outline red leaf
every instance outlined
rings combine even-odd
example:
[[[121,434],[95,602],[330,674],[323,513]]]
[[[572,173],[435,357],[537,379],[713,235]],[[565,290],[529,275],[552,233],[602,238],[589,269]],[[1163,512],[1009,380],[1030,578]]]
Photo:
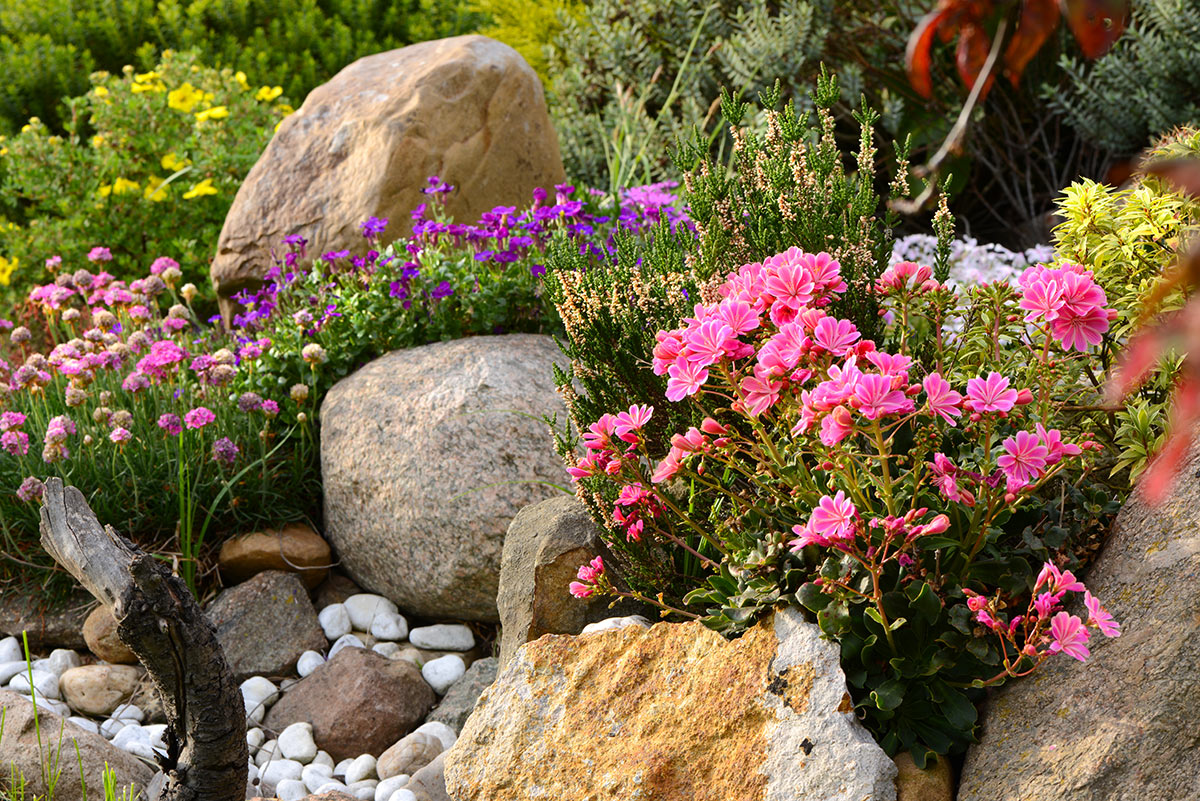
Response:
[[[911,34],[906,47],[906,66],[910,82],[916,92],[923,97],[932,98],[931,65],[931,49],[934,35],[951,14],[952,5],[943,0],[936,8],[925,15]]]
[[[1124,31],[1130,10],[1129,0],[1060,0],[1068,23],[1085,56],[1090,59],[1097,58],[1105,53]]]
[[[969,89],[973,89],[976,81],[987,59],[991,43],[985,29],[972,21],[961,26],[956,55],[956,63],[960,77]],[[980,94],[980,101],[986,95],[993,77],[989,74],[987,83]]]
[[[1060,19],[1060,11],[1056,0],[1024,0],[1016,30],[1009,42],[1004,54],[1004,60],[1011,83],[1016,86],[1025,68],[1058,26]]]
[[[1172,185],[1176,190],[1192,199],[1200,199],[1200,160],[1180,158],[1161,161],[1148,165],[1145,169],[1146,173],[1163,179]]]

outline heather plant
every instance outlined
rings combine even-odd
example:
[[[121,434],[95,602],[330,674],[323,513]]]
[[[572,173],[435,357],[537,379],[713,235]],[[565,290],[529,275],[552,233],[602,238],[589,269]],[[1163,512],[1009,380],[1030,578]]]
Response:
[[[615,584],[602,561],[582,567],[574,594],[625,593],[732,634],[782,602],[811,609],[824,632],[838,642],[857,710],[889,753],[909,749],[920,766],[931,753],[959,753],[972,739],[981,689],[1028,673],[1057,652],[1084,660],[1092,633],[1117,636],[1119,629],[1097,600],[1085,593],[1088,622],[1062,608],[1067,594],[1086,590],[1068,569],[1071,542],[1029,539],[1025,521],[1040,512],[1042,495],[1087,480],[1096,443],[1089,416],[1072,411],[1096,401],[1097,389],[1089,380],[1116,316],[1090,270],[1075,264],[1029,267],[1016,282],[955,289],[946,284],[946,270],[905,261],[891,266],[871,286],[885,322],[874,340],[836,310],[850,283],[837,258],[792,248],[736,269],[672,329],[658,331],[649,371],[666,378],[666,404],[687,406],[697,424],[660,434],[654,406],[635,405],[598,416],[583,436],[584,453],[569,470],[582,497],[605,509],[607,536],[622,561],[675,565],[683,554],[698,573],[692,591],[679,598],[636,583],[624,571]],[[1047,535],[1049,527],[1034,524],[1032,535]]]
[[[46,278],[42,260],[56,253],[82,253],[103,244],[118,258],[113,269],[125,280],[137,279],[144,265],[161,253],[172,253],[184,266],[186,280],[208,287],[206,264],[237,189],[289,109],[279,86],[252,85],[244,73],[203,67],[194,54],[167,52],[152,71],[118,74],[96,73],[86,94],[66,100],[69,113],[63,136],[54,134],[36,118],[0,146],[4,178],[0,188],[0,205],[9,223],[0,227],[0,254],[7,262],[9,275],[0,275],[0,283],[24,291]]]

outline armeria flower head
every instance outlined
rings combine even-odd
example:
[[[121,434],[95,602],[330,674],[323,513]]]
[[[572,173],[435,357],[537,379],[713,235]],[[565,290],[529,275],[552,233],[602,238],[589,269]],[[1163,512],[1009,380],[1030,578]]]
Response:
[[[926,393],[926,405],[931,416],[939,417],[952,426],[956,426],[956,422],[953,418],[960,416],[963,398],[961,394],[953,390],[948,382],[936,371],[926,376],[922,383],[924,389]]]
[[[1089,634],[1082,621],[1078,617],[1061,610],[1052,618],[1049,633],[1053,640],[1048,649],[1051,653],[1065,653],[1080,661],[1085,661],[1090,655],[1087,645]]]
[[[29,445],[29,436],[25,432],[17,430],[8,430],[0,434],[0,448],[11,455],[16,456],[23,456],[28,453]]]
[[[25,504],[35,500],[39,500],[43,497],[45,488],[44,483],[39,479],[32,476],[28,476],[22,482],[16,492],[18,499]]]
[[[182,430],[182,422],[178,415],[170,413],[166,413],[161,415],[158,419],[157,424],[159,428],[163,429],[166,434],[174,436],[180,434]]]
[[[91,249],[87,255],[87,259],[93,263],[106,262],[111,261],[113,257],[109,248],[98,246]]]
[[[184,422],[187,428],[192,429],[201,429],[215,421],[216,418],[214,413],[206,407],[201,406],[188,411],[184,416]]]
[[[967,383],[967,399],[970,403],[970,410],[978,412],[1008,412],[1016,405],[1018,398],[1017,391],[1009,388],[1009,380],[996,372],[991,372],[986,379],[981,377],[969,379]]]
[[[214,442],[212,446],[212,459],[220,464],[227,466],[231,466],[236,460],[240,450],[236,444],[228,437],[222,437]]]
[[[1120,625],[1090,592],[1085,591],[1085,605],[1089,613],[1089,622],[1097,627],[1105,636],[1110,638],[1120,636]]]
[[[1046,466],[1049,452],[1038,436],[1021,430],[1013,437],[1006,438],[1001,445],[1005,452],[996,461],[1012,483],[1024,486],[1030,484],[1040,476]]]

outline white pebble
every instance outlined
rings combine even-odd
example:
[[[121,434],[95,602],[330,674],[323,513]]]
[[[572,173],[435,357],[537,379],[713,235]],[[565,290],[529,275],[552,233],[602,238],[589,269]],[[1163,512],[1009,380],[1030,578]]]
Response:
[[[588,634],[631,626],[639,626],[643,628],[650,628],[650,622],[644,617],[640,615],[630,615],[632,616],[606,618],[606,619],[586,625],[581,632],[583,634]]]
[[[465,674],[466,666],[462,658],[455,654],[448,654],[426,663],[421,669],[422,676],[438,695],[444,695],[449,688]]]
[[[397,790],[389,797],[388,801],[417,801],[417,796],[411,791],[402,787],[401,789]]]
[[[335,641],[349,633],[352,628],[350,616],[344,604],[337,603],[327,606],[318,613],[318,620],[328,640]]]
[[[135,724],[130,724],[121,729],[112,739],[112,745],[123,750],[127,750],[130,743],[137,742],[141,742],[148,746],[150,745],[150,735],[142,726]]]
[[[277,740],[271,739],[264,743],[260,748],[255,758],[256,764],[261,768],[270,761],[276,760],[281,758]]]
[[[96,722],[86,718],[75,716],[67,717],[67,720],[80,728],[93,734],[99,734],[100,730],[99,726]]]
[[[148,724],[143,727],[150,737],[150,743],[152,747],[166,751],[166,744],[164,739],[167,727],[165,724]]]
[[[331,780],[320,786],[314,793],[319,795],[332,792],[338,792],[345,793],[347,789],[346,785],[341,782],[335,780]]]
[[[47,660],[52,671],[56,673],[59,677],[67,670],[82,665],[79,654],[72,650],[66,649],[55,649],[50,655]]]
[[[352,761],[350,765],[346,767],[344,777],[347,785],[351,785],[363,780],[371,778],[377,778],[376,769],[376,758],[369,754],[363,754]]]
[[[450,749],[455,743],[458,736],[454,729],[444,723],[437,721],[430,721],[419,726],[414,732],[431,735],[440,740],[445,750]]]
[[[124,750],[144,760],[155,761],[155,751],[150,743],[139,740],[129,743]]]
[[[11,662],[24,661],[24,652],[20,641],[15,637],[10,636],[0,640],[0,665]]]
[[[331,775],[334,769],[335,763],[331,755],[323,750],[319,750],[312,763],[316,765],[322,765],[326,766],[330,769]]]
[[[381,596],[367,593],[361,593],[349,597],[343,603],[354,629],[365,631],[369,631],[376,616],[385,613],[398,613],[398,607],[391,601]]]
[[[372,646],[372,650],[387,658],[392,659],[401,651],[401,647],[397,642],[381,641]]]
[[[276,759],[261,768],[260,774],[264,785],[277,788],[280,782],[290,779],[299,782],[303,767],[300,763],[293,760],[281,759]]]
[[[335,641],[332,645],[329,652],[328,658],[331,659],[340,651],[345,648],[350,647],[365,648],[364,643],[356,636],[352,634],[346,634]]]
[[[406,774],[401,774],[381,781],[376,785],[374,796],[374,801],[387,801],[395,791],[403,788],[408,782],[410,777]]]
[[[353,786],[348,786],[347,790],[349,794],[353,796],[360,801],[373,801],[374,794],[375,790],[374,786],[368,783],[360,783]]]
[[[49,699],[41,696],[35,693],[33,697],[38,709],[48,711],[63,717],[69,716],[72,711],[66,703],[57,699]]]
[[[241,683],[240,688],[244,702],[245,713],[249,721],[256,723],[261,723],[265,716],[267,707],[278,697],[278,688],[270,680],[260,676],[254,676]]]
[[[304,783],[310,792],[315,793],[319,787],[321,787],[332,779],[332,767],[324,764],[314,763],[307,764],[303,769],[301,778]]]
[[[132,722],[113,718],[103,721],[100,725],[100,734],[110,740],[122,729],[129,725],[137,725]]]
[[[397,612],[382,612],[376,615],[369,628],[370,634],[380,640],[391,641],[397,641],[404,640],[408,635],[408,625],[406,619]]]
[[[42,696],[54,699],[60,699],[58,676],[51,671],[33,669],[32,674],[32,689]],[[31,694],[30,674],[22,672],[14,676],[9,685],[12,690],[26,695]]]
[[[256,750],[265,742],[266,738],[264,731],[260,728],[254,727],[247,730],[246,735],[246,740],[248,745],[252,751]]]
[[[130,704],[122,704],[115,709],[110,717],[114,719],[118,719],[140,723],[145,720],[145,714],[143,710],[136,705]]]
[[[280,692],[285,692],[298,683],[300,679],[288,677],[280,680],[279,686]]]
[[[304,652],[299,658],[297,664],[297,671],[300,677],[306,677],[318,668],[325,663],[325,658],[319,652],[310,650]]]
[[[459,651],[467,651],[474,647],[475,642],[473,633],[467,626],[459,624],[437,624],[435,625],[415,628],[409,634],[409,641],[419,648],[430,650]]]
[[[308,788],[302,781],[293,779],[283,779],[275,788],[275,797],[283,801],[300,801],[308,796],[309,792]]]
[[[297,722],[286,727],[278,736],[278,743],[281,754],[286,758],[305,764],[310,763],[316,755],[318,750],[313,739],[312,725],[307,722]]]
[[[348,767],[353,763],[354,759],[344,759],[336,764],[333,769],[333,775],[336,776],[345,777]]]
[[[0,662],[0,686],[4,686],[10,682],[12,678],[19,674],[27,672],[29,665],[24,661],[16,661]]]

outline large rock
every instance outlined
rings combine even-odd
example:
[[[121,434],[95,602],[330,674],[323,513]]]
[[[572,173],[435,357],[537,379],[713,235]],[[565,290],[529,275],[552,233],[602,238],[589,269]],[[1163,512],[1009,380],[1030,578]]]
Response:
[[[582,504],[572,496],[557,496],[520,510],[510,525],[504,542],[497,602],[502,627],[500,661],[505,664],[520,646],[545,634],[578,634],[586,624],[612,616],[607,597],[580,600],[570,594],[568,588],[580,565],[589,562],[604,551],[599,530]]]
[[[465,674],[448,691],[439,705],[428,717],[429,721],[445,723],[457,732],[461,731],[483,691],[494,682],[498,671],[498,661],[494,656],[474,662],[469,666]]]
[[[405,660],[390,660],[372,651],[358,648],[346,648],[289,689],[266,715],[265,728],[280,732],[290,724],[303,721],[312,724],[315,743],[337,760],[353,758],[365,753],[377,756],[419,725],[434,704],[435,696],[417,668]]]
[[[0,591],[0,638],[9,635],[16,636],[20,641],[22,632],[27,634],[31,651],[40,652],[61,648],[81,651],[87,646],[82,633],[83,624],[95,600],[87,592],[77,592],[53,606],[48,606],[37,596],[26,596],[12,590]]]
[[[43,766],[48,759],[58,753],[57,767],[61,769],[54,795],[55,801],[82,801],[80,762],[90,798],[103,798],[103,773],[106,765],[115,772],[118,794],[132,783],[139,793],[145,790],[155,771],[132,755],[111,745],[101,736],[89,733],[53,714],[40,708],[35,719],[33,704],[26,698],[11,692],[0,691],[0,714],[5,722],[0,737],[0,798],[7,797],[5,791],[13,767],[29,783],[24,798],[46,797],[47,790],[43,778]],[[39,727],[42,746],[39,746]]]
[[[1112,798],[1160,801],[1200,797],[1200,719],[1195,708],[1200,689],[1200,448],[1197,444],[1181,472],[1175,493],[1159,507],[1151,507],[1136,491],[1119,515],[1110,538],[1083,581],[1122,625],[1121,637],[1108,639],[1094,633],[1088,644],[1092,654],[1085,665],[1062,655],[1048,660],[1034,675],[1004,687],[986,706],[981,742],[969,750],[960,782],[958,801],[1107,801]]]
[[[237,584],[267,570],[274,570],[296,573],[308,589],[316,588],[327,577],[331,561],[331,551],[328,543],[308,525],[303,523],[292,523],[278,529],[253,532],[225,540],[220,550],[218,560],[221,575],[227,582]]]
[[[322,405],[321,457],[327,534],[347,572],[365,588],[390,598],[406,611],[437,619],[498,620],[496,597],[504,535],[517,511],[556,492],[544,482],[562,483],[564,474],[542,415],[565,412],[553,383],[552,364],[563,357],[550,337],[527,334],[470,338],[394,352],[374,361],[332,387]]]
[[[119,664],[138,664],[137,656],[119,639],[116,622],[111,609],[103,603],[92,610],[83,623],[82,635],[88,649],[103,661]]]
[[[445,757],[446,788],[456,801],[510,801],[544,798],[624,801],[631,798],[701,801],[757,800],[894,801],[896,767],[855,718],[835,644],[822,640],[818,629],[794,610],[785,610],[730,643],[697,622],[626,627],[578,637],[550,635],[523,646],[481,698],[457,742]]]
[[[239,682],[253,675],[277,676],[292,671],[301,655],[308,650],[324,651],[328,644],[304,586],[296,575],[277,571],[269,571],[258,574],[248,581],[223,592],[206,611],[216,630],[218,640]]]
[[[458,188],[448,199],[447,211],[460,221],[470,222],[497,205],[517,205],[530,202],[532,189],[566,181],[557,140],[549,119],[540,80],[515,49],[485,37],[473,35],[421,43],[359,59],[309,94],[297,112],[286,118],[239,189],[222,229],[211,271],[214,286],[223,298],[260,280],[271,264],[270,252],[285,235],[300,234],[308,239],[310,254],[343,249],[365,250],[358,224],[373,215],[391,220],[386,236],[390,238],[409,232],[409,212],[428,198],[421,194],[429,176],[438,175]]]

